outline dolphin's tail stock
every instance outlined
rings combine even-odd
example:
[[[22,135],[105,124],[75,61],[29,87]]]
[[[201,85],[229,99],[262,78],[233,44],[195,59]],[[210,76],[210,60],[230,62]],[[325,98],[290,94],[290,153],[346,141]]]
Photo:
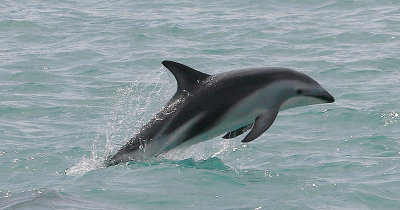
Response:
[[[118,151],[115,155],[111,156],[110,156],[105,160],[105,164],[107,167],[117,165],[123,162],[133,161],[135,160],[139,160],[140,158],[137,153],[140,149],[142,147],[140,141],[135,140],[135,138],[132,138],[127,144]]]
[[[107,167],[117,165],[115,164],[111,161],[111,157],[113,156],[109,155],[104,161],[105,166]]]

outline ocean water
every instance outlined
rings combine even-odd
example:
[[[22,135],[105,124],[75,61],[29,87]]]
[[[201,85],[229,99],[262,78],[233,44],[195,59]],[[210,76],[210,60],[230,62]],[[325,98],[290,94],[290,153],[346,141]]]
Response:
[[[2,0],[0,6],[0,209],[291,209],[399,209],[400,202],[400,2],[395,0],[342,0],[202,1],[132,1],[24,0],[20,1]],[[176,86],[174,79],[160,63],[166,59],[183,63],[201,71],[211,74],[242,68],[272,66],[289,67],[307,74],[316,80],[336,98],[336,103],[302,107],[281,112],[272,127],[259,138],[248,144],[239,143],[243,136],[228,140],[219,137],[187,148],[179,147],[150,161],[136,162],[105,168],[102,161],[117,151],[174,93]]]

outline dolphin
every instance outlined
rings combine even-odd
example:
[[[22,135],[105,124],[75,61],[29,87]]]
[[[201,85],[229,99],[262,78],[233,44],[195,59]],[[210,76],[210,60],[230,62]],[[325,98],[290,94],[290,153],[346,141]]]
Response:
[[[110,166],[129,161],[138,161],[154,157],[181,144],[193,144],[213,138],[226,133],[223,138],[227,139],[236,137],[251,129],[241,142],[251,142],[265,132],[272,124],[276,118],[279,111],[312,104],[331,103],[335,101],[334,97],[330,94],[317,82],[305,74],[288,68],[273,67],[265,68],[252,68],[235,70],[212,75],[206,74],[179,63],[171,61],[163,61],[162,63],[174,76],[177,82],[177,91],[173,96],[154,117],[139,130],[136,135],[132,138],[110,159],[106,161],[106,165]]]

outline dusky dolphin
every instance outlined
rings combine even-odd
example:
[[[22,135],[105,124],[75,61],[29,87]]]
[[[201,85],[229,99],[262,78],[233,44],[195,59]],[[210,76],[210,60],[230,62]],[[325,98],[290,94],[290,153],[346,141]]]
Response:
[[[255,139],[265,132],[273,123],[279,111],[312,104],[331,103],[335,101],[334,97],[327,92],[321,85],[307,75],[288,68],[254,68],[234,70],[213,75],[206,74],[179,63],[171,61],[163,61],[162,63],[174,76],[177,82],[177,90],[175,94],[153,118],[141,128],[139,132],[131,139],[113,156],[105,163],[109,166],[129,161],[141,160],[154,157],[181,144],[194,144],[226,133],[223,138],[233,138],[243,133],[247,130],[252,129],[241,142],[249,142]]]

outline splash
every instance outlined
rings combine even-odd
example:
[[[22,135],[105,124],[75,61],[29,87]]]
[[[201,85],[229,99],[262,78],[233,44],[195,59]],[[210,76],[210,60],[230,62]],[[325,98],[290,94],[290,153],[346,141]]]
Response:
[[[391,112],[389,113],[388,113],[381,115],[381,117],[384,121],[384,125],[385,127],[389,125],[393,124],[397,122],[399,118],[399,114],[396,112]]]
[[[109,113],[107,121],[107,126],[101,133],[105,138],[105,145],[103,145],[98,141],[94,141],[92,151],[99,151],[95,147],[99,145],[106,150],[101,152],[101,154],[110,154],[115,152],[115,150],[120,148],[126,141],[128,139],[132,138],[136,131],[138,131],[152,116],[155,113],[166,103],[173,94],[174,90],[173,88],[174,82],[170,73],[163,67],[150,72],[139,79],[136,80],[126,87],[119,88],[114,95],[114,105],[112,111]]]
[[[65,174],[70,175],[77,175],[84,174],[88,172],[96,169],[105,167],[103,163],[104,161],[100,160],[103,158],[95,157],[87,158],[83,157],[75,166],[72,166],[72,167],[65,170]]]
[[[175,89],[173,87],[175,83],[171,74],[162,66],[161,68],[154,70],[130,83],[116,90],[111,101],[112,107],[111,112],[104,115],[106,126],[99,131],[92,144],[90,157],[83,157],[76,165],[71,167],[64,172],[68,175],[80,175],[99,168],[105,167],[104,162],[107,158],[123,145],[127,140],[131,138],[140,127],[145,124],[148,119],[161,108],[173,94]]]

